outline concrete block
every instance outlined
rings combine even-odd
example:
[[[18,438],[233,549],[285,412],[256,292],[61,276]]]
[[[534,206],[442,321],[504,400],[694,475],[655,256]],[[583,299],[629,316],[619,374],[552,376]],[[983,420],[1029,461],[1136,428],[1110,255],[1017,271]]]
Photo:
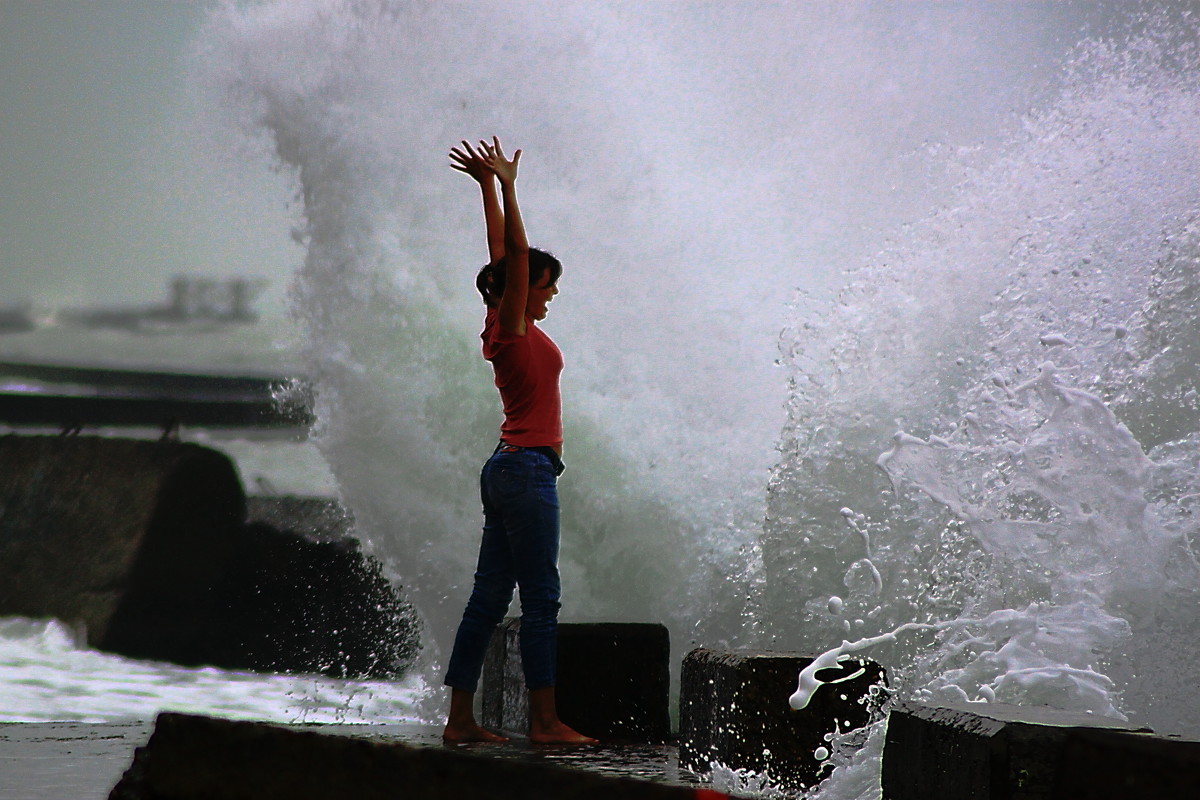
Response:
[[[649,623],[559,623],[556,700],[560,719],[581,732],[605,741],[660,742],[669,738],[670,645],[668,632],[664,625]],[[510,618],[498,626],[485,660],[481,686],[482,724],[523,735],[529,730],[528,706],[519,648],[520,619]]]
[[[223,547],[215,546],[245,519],[245,499],[234,467],[225,455],[191,444],[91,437],[7,436],[0,438],[0,614],[58,618],[85,630],[90,645],[120,652],[119,643],[139,624],[168,652],[187,649],[197,624],[207,613],[213,599],[209,588],[223,571]],[[154,600],[138,603],[137,592]]]
[[[1148,733],[1123,733],[1116,731],[1079,729],[1067,736],[1052,797],[1071,797],[1083,800],[1127,800],[1134,797],[1156,800],[1175,800],[1200,793],[1200,742],[1169,736],[1160,736]]]
[[[1047,708],[971,703],[936,706],[899,704],[890,713],[882,767],[883,796],[891,800],[931,800],[967,798],[1018,800],[1036,800],[1056,798],[1177,798],[1191,795],[1200,784],[1200,743],[1167,737],[1108,718]]]
[[[109,800],[337,800],[352,798],[359,800],[474,800],[690,800],[727,797],[709,790],[642,781],[561,767],[541,762],[488,757],[471,750],[441,747],[414,747],[264,723],[165,713],[159,716],[148,744],[137,750],[133,763],[109,795]]]
[[[393,675],[416,650],[415,616],[383,575],[380,564],[362,553],[349,533],[346,513],[330,507],[332,501],[276,497],[251,504],[256,521],[247,524],[247,500],[232,462],[222,453],[192,444],[100,437],[7,436],[0,438],[0,615],[58,618],[82,632],[90,646],[127,656],[238,669],[378,676]]]
[[[821,761],[814,755],[819,748],[829,746],[825,734],[856,729],[870,722],[870,712],[865,701],[871,687],[885,680],[884,668],[869,660],[853,658],[837,670],[823,670],[818,677],[831,683],[818,689],[807,708],[795,712],[787,701],[796,688],[799,673],[814,657],[790,653],[699,649],[690,652],[683,661],[680,700],[680,765],[701,773],[708,772],[713,761],[735,769],[747,769],[767,774],[775,784],[794,790],[812,787],[823,778]]]

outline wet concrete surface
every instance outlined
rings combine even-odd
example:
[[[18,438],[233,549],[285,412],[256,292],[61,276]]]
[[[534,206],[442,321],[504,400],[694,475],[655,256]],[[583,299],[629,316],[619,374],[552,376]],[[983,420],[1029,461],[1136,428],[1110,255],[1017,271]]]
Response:
[[[149,738],[154,723],[146,721],[122,723],[83,723],[73,722],[0,724],[0,800],[104,800],[131,762],[134,750]]]
[[[125,723],[89,723],[73,722],[0,724],[0,800],[104,800],[132,761],[134,749],[146,743],[153,729],[153,721],[133,721]],[[620,744],[605,743],[583,747],[534,745],[521,737],[507,743],[454,745],[456,750],[502,759],[551,764],[558,766],[675,785],[704,785],[696,775],[678,767],[678,751],[674,745]],[[295,727],[333,734],[426,747],[442,747],[440,726],[404,724],[372,725],[299,725]]]

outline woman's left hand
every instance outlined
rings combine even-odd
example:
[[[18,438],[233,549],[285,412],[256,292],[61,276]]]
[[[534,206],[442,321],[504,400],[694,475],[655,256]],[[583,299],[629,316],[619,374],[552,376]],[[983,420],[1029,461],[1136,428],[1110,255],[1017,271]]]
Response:
[[[511,160],[506,158],[501,145],[497,137],[493,137],[492,145],[481,140],[480,145],[481,151],[479,158],[497,177],[503,185],[512,185],[516,180],[518,169],[518,163],[522,152],[519,148],[514,153]]]

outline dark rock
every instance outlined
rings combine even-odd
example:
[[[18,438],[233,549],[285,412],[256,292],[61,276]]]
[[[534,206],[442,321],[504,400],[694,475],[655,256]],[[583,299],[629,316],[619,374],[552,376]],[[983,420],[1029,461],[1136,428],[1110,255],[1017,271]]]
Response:
[[[419,748],[267,724],[166,713],[160,715],[148,744],[136,752],[132,766],[109,795],[109,800],[340,800],[344,798],[426,800],[690,800],[699,796],[725,797],[714,792],[567,769],[553,765],[491,758],[455,748]]]
[[[261,524],[250,524],[242,531],[241,554],[227,569],[218,588],[220,599],[201,633],[208,662],[231,668],[283,672],[316,672],[338,677],[393,677],[414,656],[417,648],[415,615],[382,574],[379,563],[362,555],[355,541],[312,542],[289,531],[280,531]]]
[[[384,576],[378,562],[362,554],[349,534],[349,516],[332,501],[297,498],[256,499],[252,505],[257,519],[273,518],[298,530],[255,522],[246,525],[247,502],[233,466],[225,455],[193,444],[89,437],[8,437],[0,438],[0,614],[58,618],[85,631],[89,645],[131,657],[237,669],[324,673],[336,676],[390,676],[403,667],[416,650],[415,616]]]
[[[794,711],[787,702],[797,686],[799,673],[814,658],[791,653],[701,650],[694,650],[685,657],[682,668],[680,703],[680,765],[700,773],[709,772],[712,762],[768,775],[775,784],[792,790],[811,787],[824,778],[822,761],[813,754],[821,747],[829,747],[826,734],[851,731],[872,721],[871,688],[885,682],[884,668],[869,660],[852,658],[837,669],[822,670],[817,677],[830,683],[818,689],[806,709]]]
[[[664,625],[651,623],[559,623],[556,700],[559,717],[574,729],[605,741],[660,742],[671,737],[669,710],[670,670],[669,634]],[[484,662],[481,723],[498,729],[525,735],[529,729],[528,704],[518,643],[520,620],[512,618],[499,625]]]
[[[1039,707],[963,703],[936,707],[902,703],[890,712],[882,769],[883,795],[894,800],[954,798],[1005,798],[1009,800],[1038,800],[1042,798],[1177,798],[1190,795],[1200,783],[1200,742],[1163,737],[1109,718]]]

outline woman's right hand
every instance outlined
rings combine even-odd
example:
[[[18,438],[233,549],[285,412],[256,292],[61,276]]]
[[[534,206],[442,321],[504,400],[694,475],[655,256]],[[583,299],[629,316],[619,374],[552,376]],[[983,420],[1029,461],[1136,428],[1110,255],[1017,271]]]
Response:
[[[449,166],[467,174],[481,184],[493,179],[494,171],[484,161],[480,153],[476,152],[467,141],[462,140],[462,151],[457,147],[452,147],[449,154],[450,159],[454,162]]]
[[[481,149],[480,160],[495,174],[502,184],[512,185],[517,178],[518,162],[522,151],[517,149],[510,160],[505,157],[498,137],[493,137],[493,143],[489,144],[481,140],[480,145]]]

